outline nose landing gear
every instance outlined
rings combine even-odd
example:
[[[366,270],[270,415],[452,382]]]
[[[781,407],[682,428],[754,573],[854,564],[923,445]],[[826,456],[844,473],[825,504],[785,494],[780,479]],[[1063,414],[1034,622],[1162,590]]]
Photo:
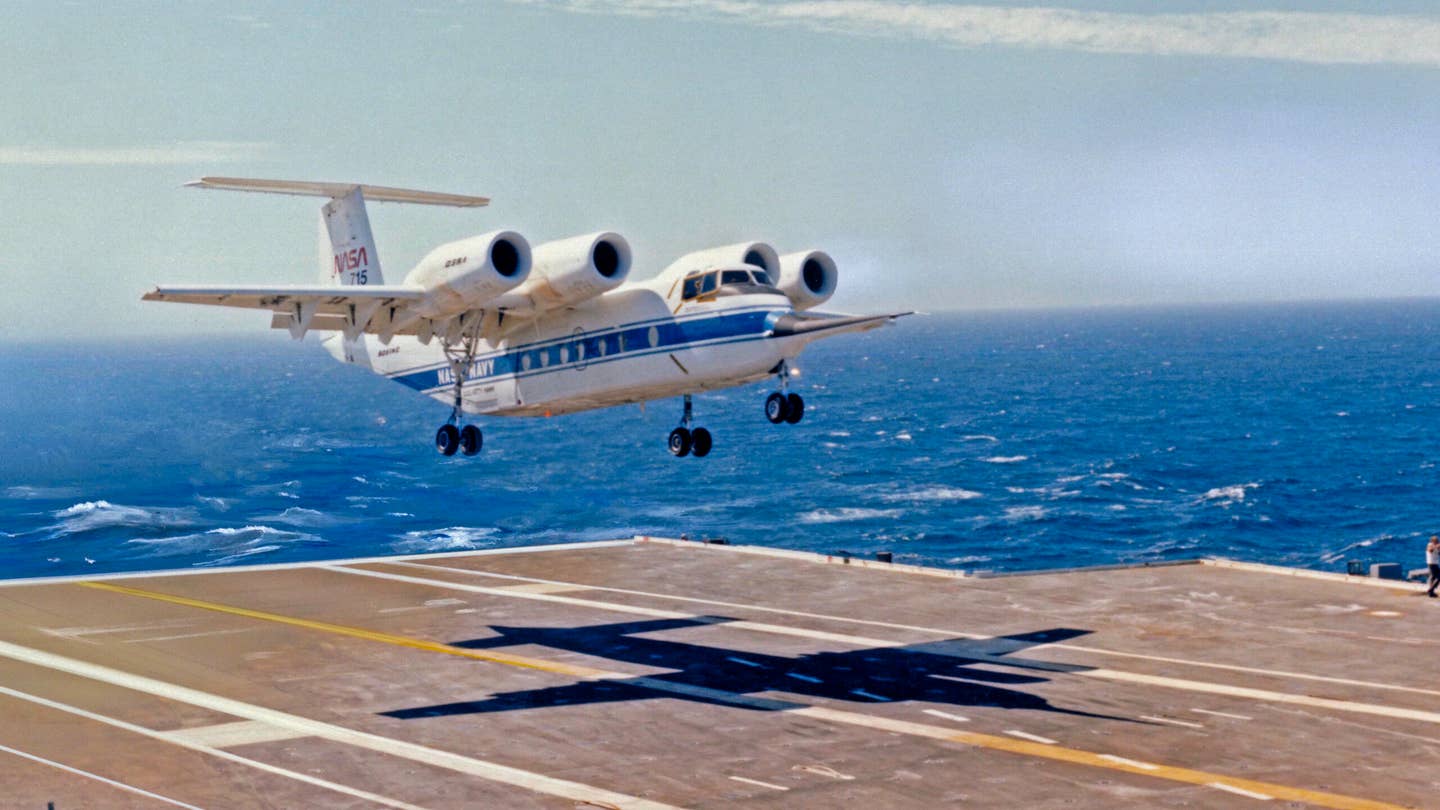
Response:
[[[703,427],[690,428],[693,416],[692,397],[687,394],[684,398],[684,407],[681,424],[669,434],[668,443],[669,450],[676,458],[692,454],[698,458],[708,455],[713,445],[713,440],[709,431]]]

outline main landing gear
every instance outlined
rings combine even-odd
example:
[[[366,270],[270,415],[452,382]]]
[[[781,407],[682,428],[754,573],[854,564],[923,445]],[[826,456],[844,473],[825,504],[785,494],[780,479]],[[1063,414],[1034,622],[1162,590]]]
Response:
[[[770,394],[765,401],[765,411],[767,419],[773,424],[787,423],[796,424],[802,420],[804,413],[804,402],[801,396],[788,390],[789,367],[783,360],[778,368],[779,383],[781,390]]]
[[[458,450],[466,456],[475,456],[483,447],[483,435],[480,429],[472,424],[457,426],[463,417],[463,386],[474,359],[478,342],[477,330],[468,330],[458,345],[450,344],[445,345],[445,352],[450,364],[454,385],[452,412],[447,422],[438,429],[435,438],[436,451],[445,456],[454,456]]]
[[[678,458],[691,454],[697,457],[705,457],[712,448],[712,437],[709,431],[703,427],[690,428],[693,416],[691,394],[684,395],[684,407],[681,425],[673,430],[669,435],[668,442],[669,451]]]

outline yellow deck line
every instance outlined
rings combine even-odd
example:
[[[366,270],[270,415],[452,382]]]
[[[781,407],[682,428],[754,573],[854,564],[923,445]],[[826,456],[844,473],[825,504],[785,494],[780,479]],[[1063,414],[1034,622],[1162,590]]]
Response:
[[[816,719],[969,745],[976,747],[1201,786],[1218,785],[1336,810],[1404,810],[1402,805],[1236,777],[1157,763],[1130,764],[1090,751],[975,732],[959,732],[949,728],[787,701],[764,701],[775,705],[794,706],[787,711]],[[425,640],[238,607],[103,582],[79,582],[81,586],[190,607],[305,628],[398,646],[589,679],[617,679],[670,692],[704,692],[706,696],[749,706],[762,699],[700,687],[690,687],[634,675],[501,653],[486,653]]]

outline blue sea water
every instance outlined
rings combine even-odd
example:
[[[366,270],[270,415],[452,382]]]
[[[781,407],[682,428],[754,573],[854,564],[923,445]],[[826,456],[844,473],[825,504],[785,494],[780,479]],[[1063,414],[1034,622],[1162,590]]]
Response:
[[[766,384],[697,397],[697,416],[717,437],[708,459],[672,459],[663,442],[680,415],[678,399],[551,419],[485,419],[486,448],[476,459],[437,457],[430,440],[448,408],[365,372],[337,364],[312,340],[295,344],[282,336],[0,347],[0,575],[8,577],[251,563],[515,546],[646,534],[699,537],[820,552],[894,552],[896,561],[974,569],[1013,570],[1216,555],[1336,571],[1348,560],[1394,560],[1419,568],[1424,537],[1439,529],[1440,301],[1423,301],[934,315],[908,318],[895,328],[817,343],[802,357],[799,387],[809,406],[799,426],[771,426],[761,414]]]

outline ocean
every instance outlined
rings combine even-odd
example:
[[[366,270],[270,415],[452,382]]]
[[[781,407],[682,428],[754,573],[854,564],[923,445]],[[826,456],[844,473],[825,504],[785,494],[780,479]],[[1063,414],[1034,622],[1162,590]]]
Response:
[[[696,397],[697,422],[715,433],[715,449],[707,459],[671,458],[664,440],[681,415],[678,399],[549,419],[482,419],[486,446],[478,457],[439,458],[430,443],[448,408],[361,370],[339,365],[312,339],[294,343],[281,333],[195,341],[174,339],[7,345],[0,354],[0,576],[9,578],[492,548],[652,534],[858,555],[890,550],[896,562],[1000,571],[1218,556],[1326,570],[1380,560],[1422,567],[1424,538],[1440,529],[1437,429],[1440,425],[1440,300],[945,314],[905,318],[897,327],[819,342],[802,355],[796,389],[808,402],[802,424],[773,426],[762,415],[768,383]]]

